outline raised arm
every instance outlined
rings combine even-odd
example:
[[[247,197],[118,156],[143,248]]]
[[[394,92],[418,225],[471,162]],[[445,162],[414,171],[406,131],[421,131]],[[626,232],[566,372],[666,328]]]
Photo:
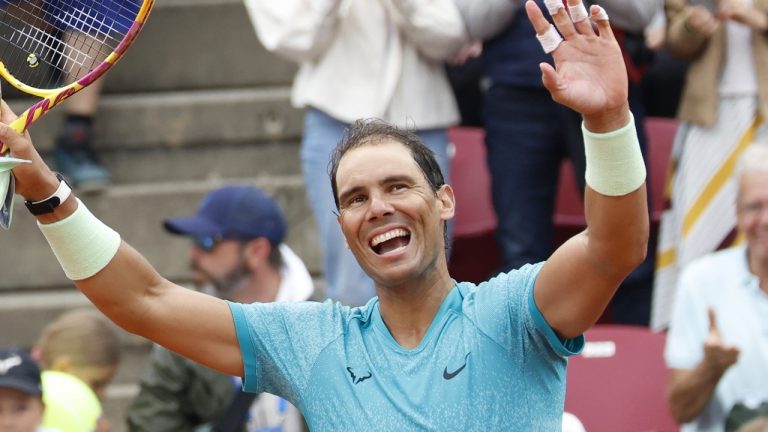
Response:
[[[573,23],[559,0],[549,0],[548,4],[553,8],[553,20],[565,40],[557,46],[557,37],[533,0],[526,3],[526,11],[538,35],[544,39],[543,45],[551,47],[555,68],[545,63],[541,63],[544,84],[556,101],[583,114],[587,161],[585,208],[587,229],[562,245],[543,266],[534,287],[535,302],[546,320],[561,337],[575,337],[591,326],[599,317],[620,283],[646,256],[648,235],[648,213],[644,181],[645,171],[627,101],[627,76],[620,49],[611,31],[607,17],[599,7],[593,6],[590,12],[600,34],[596,34],[588,19]]]
[[[57,257],[76,286],[110,319],[128,331],[150,339],[186,357],[228,374],[241,376],[243,367],[233,321],[228,307],[224,301],[178,286],[161,277],[149,263],[114,232],[89,213],[83,204],[71,195],[52,212],[37,217]],[[60,181],[43,161],[33,146],[28,133],[21,135],[7,126],[17,117],[3,100],[0,118],[0,140],[9,146],[11,155],[33,161],[13,169],[17,193],[28,201],[40,201],[50,196],[58,189]]]

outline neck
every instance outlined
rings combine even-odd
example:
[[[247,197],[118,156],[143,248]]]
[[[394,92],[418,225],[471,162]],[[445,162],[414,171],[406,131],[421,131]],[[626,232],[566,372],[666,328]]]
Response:
[[[265,266],[264,268],[257,271],[252,272],[251,276],[243,287],[232,293],[229,297],[231,301],[248,304],[249,303],[266,303],[276,301],[282,280],[281,273],[270,266]]]
[[[447,266],[444,262],[440,270],[408,282],[393,286],[384,286],[377,283],[377,293],[379,297],[379,307],[382,318],[394,339],[403,347],[408,349],[417,347],[425,335],[443,301],[453,287],[453,283],[447,270]]]

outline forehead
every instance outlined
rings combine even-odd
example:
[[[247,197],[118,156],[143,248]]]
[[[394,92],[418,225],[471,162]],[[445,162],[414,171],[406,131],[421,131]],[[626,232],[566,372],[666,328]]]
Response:
[[[340,160],[336,176],[336,181],[340,188],[346,183],[363,179],[371,179],[383,176],[400,176],[405,175],[423,178],[421,171],[408,148],[400,142],[390,139],[362,145],[347,152]]]
[[[741,177],[739,188],[739,192],[742,199],[748,199],[752,197],[768,197],[768,167],[761,167],[759,168],[754,168],[744,171]]]

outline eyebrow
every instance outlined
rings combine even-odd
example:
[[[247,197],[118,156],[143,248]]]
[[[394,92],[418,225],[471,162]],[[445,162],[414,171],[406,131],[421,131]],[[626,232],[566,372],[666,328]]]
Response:
[[[412,176],[406,175],[393,175],[385,178],[380,181],[378,185],[383,185],[400,182],[413,183],[415,182]],[[339,201],[340,205],[344,203],[349,197],[355,195],[365,188],[362,186],[355,186],[350,189],[345,191],[339,195]]]

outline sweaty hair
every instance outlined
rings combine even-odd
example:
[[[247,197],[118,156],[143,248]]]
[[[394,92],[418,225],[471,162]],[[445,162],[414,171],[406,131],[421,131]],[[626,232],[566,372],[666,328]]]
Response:
[[[44,329],[36,347],[40,350],[40,364],[43,369],[50,369],[58,357],[66,356],[70,358],[74,366],[113,366],[118,364],[120,359],[120,341],[118,335],[110,323],[97,312],[89,309],[76,309],[65,313],[51,323]]]
[[[420,169],[433,192],[437,192],[445,183],[443,175],[433,153],[414,132],[396,127],[378,119],[361,119],[356,121],[349,127],[345,136],[337,145],[332,155],[330,163],[330,178],[336,209],[340,207],[336,177],[339,164],[343,156],[351,150],[368,145],[373,145],[391,141],[395,141],[404,145],[410,152],[414,160]]]

